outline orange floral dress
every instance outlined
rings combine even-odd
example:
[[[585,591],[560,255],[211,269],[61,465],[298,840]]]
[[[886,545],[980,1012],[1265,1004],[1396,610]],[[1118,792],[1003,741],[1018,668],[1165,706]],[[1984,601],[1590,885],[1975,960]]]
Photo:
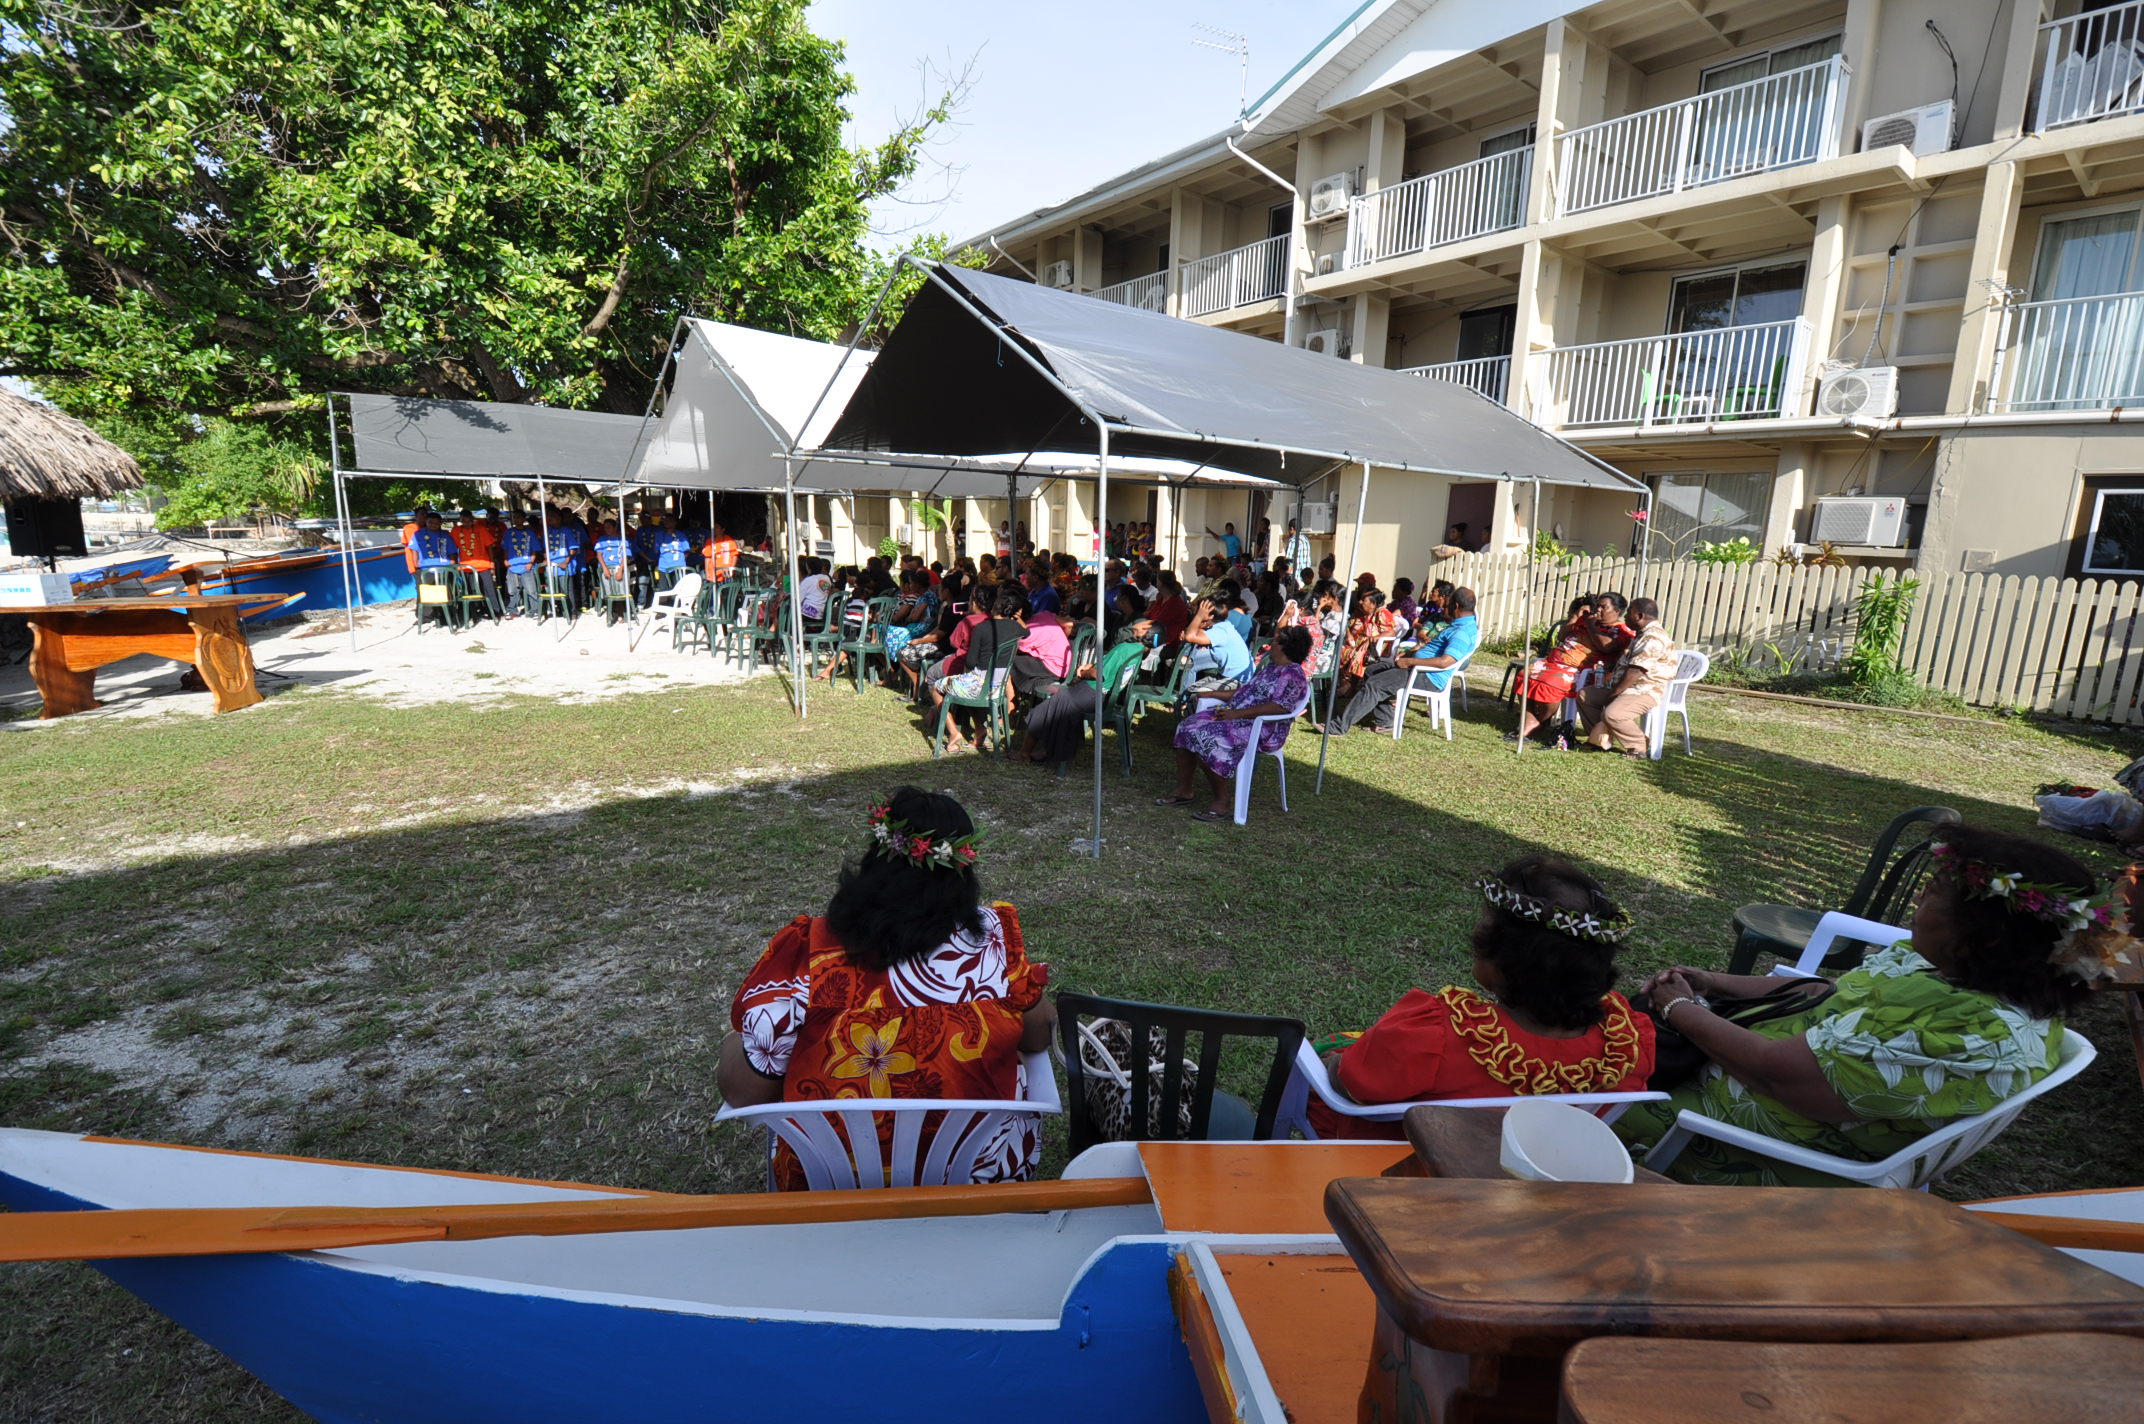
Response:
[[[1341,1052],[1334,1080],[1352,1099],[1361,1104],[1401,1103],[1421,1100],[1643,1090],[1655,1065],[1654,1026],[1617,992],[1603,997],[1604,1020],[1579,1038],[1550,1038],[1521,1029],[1497,1004],[1474,990],[1449,986],[1435,995],[1415,988]],[[1402,1124],[1345,1118],[1313,1100],[1309,1115],[1314,1128],[1327,1137],[1403,1137]]]
[[[925,955],[880,970],[853,961],[821,917],[799,916],[777,933],[732,1000],[731,1019],[754,1071],[783,1080],[785,1101],[875,1098],[1011,1100],[1027,1096],[1025,1065],[1019,1050],[1026,1011],[1039,1003],[1048,982],[1048,966],[1027,959],[1015,907],[1001,902],[980,908],[981,932],[956,931],[944,945]],[[1040,1163],[1040,1137],[1030,1119],[1009,1124],[978,1161],[975,1182],[1026,1180]],[[775,1180],[782,1191],[805,1187],[801,1166],[785,1145],[776,1152]],[[882,1159],[890,1152],[893,1116],[879,1117]]]

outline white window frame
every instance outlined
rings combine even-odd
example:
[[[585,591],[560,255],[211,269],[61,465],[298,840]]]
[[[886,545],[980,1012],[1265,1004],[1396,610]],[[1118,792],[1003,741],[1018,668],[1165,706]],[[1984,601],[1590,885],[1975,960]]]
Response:
[[[1475,142],[1478,160],[1482,145],[1518,132],[1534,131],[1532,141],[1525,147],[1539,147],[1538,123],[1537,119],[1525,119],[1490,132],[1478,133],[1470,136]]]
[[[1774,254],[1770,256],[1742,260],[1737,262],[1669,274],[1670,280],[1668,299],[1663,315],[1663,335],[1677,335],[1672,326],[1676,288],[1683,282],[1752,270],[1792,265],[1798,262],[1805,269],[1802,290],[1806,305],[1808,273],[1812,262],[1809,255]]]
[[[2028,283],[2036,287],[2045,253],[2045,242],[2048,227],[2070,221],[2126,214],[2135,219],[2138,230],[2137,239],[2132,249],[2130,279],[2133,283],[2144,284],[2144,203],[2131,200],[2124,202],[2092,202],[2068,208],[2047,210],[2040,213],[2032,237],[2032,249],[2026,275]],[[2043,300],[2028,286],[2026,301]]]
[[[2104,486],[2093,489],[2094,501],[2092,513],[2087,529],[2079,567],[2082,574],[2094,576],[2144,577],[2144,567],[2125,569],[2104,568],[2095,565],[2092,561],[2098,538],[2106,498],[2111,495],[2144,497],[2144,482],[2133,485]]]

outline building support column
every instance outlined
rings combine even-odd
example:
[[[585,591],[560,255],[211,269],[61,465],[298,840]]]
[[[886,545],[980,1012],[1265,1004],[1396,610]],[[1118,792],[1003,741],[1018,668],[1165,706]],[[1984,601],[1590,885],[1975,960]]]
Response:
[[[2009,282],[2019,214],[2019,168],[2015,162],[1996,162],[1985,170],[1971,269],[1965,295],[1966,302],[1945,410],[1955,415],[1984,413],[1997,393],[1992,388],[1993,370],[2007,306],[2000,292]]]
[[[1351,362],[1383,368],[1387,364],[1391,303],[1388,294],[1365,291],[1352,302],[1350,356]]]
[[[1992,134],[1993,141],[2003,143],[2024,133],[2036,77],[2033,60],[2038,41],[2038,29],[2043,17],[2043,0],[2009,0],[2007,34],[2000,20],[1988,43],[2006,45]]]
[[[1807,415],[1813,408],[1813,392],[1837,343],[1846,278],[1846,260],[1853,201],[1851,195],[1837,195],[1820,200],[1807,271],[1803,316],[1811,323],[1804,386],[1792,394],[1796,404],[1784,414]]]
[[[1847,0],[1840,50],[1850,72],[1843,103],[1840,107],[1841,136],[1837,152],[1843,155],[1857,151],[1859,131],[1871,108],[1870,98],[1877,59],[1876,51],[1883,0]]]
[[[1778,455],[1770,501],[1759,544],[1762,550],[1772,550],[1796,542],[1796,527],[1800,513],[1806,506],[1810,471],[1814,456],[1813,447],[1806,442],[1792,442],[1782,446]]]

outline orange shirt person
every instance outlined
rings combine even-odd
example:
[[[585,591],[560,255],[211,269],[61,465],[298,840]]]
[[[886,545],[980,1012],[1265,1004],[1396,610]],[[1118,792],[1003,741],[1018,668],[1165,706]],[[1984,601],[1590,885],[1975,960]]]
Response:
[[[490,528],[466,511],[451,532],[460,555],[460,567],[472,572],[493,572],[496,537]]]
[[[708,580],[715,583],[727,582],[734,575],[741,551],[740,545],[718,521],[704,549]]]

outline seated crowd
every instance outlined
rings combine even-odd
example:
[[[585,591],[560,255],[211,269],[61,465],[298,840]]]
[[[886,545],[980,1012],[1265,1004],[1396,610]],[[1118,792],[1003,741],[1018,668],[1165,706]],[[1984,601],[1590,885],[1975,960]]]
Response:
[[[1367,1028],[1322,1040],[1322,1066],[1336,1094],[1368,1106],[1438,1099],[1667,1091],[1669,1098],[1635,1103],[1613,1126],[1636,1154],[1654,1144],[1684,1107],[1787,1143],[1849,1159],[1878,1160],[1961,1116],[1983,1113],[2046,1077],[2061,1058],[2065,1019],[2120,956],[2137,953],[2129,906],[2074,857],[2028,837],[1951,824],[1934,832],[1933,871],[1915,905],[1911,940],[1874,953],[1835,980],[1743,978],[1683,966],[1660,971],[1633,997],[1617,992],[1617,954],[1638,926],[1595,879],[1565,859],[1532,853],[1474,881],[1482,906],[1469,938],[1474,987],[1412,988]],[[952,798],[906,788],[872,811],[860,861],[843,872],[823,916],[800,916],[776,935],[735,996],[717,1080],[730,1105],[851,1097],[1013,1099],[1027,1097],[1023,1056],[1049,1044],[1056,1012],[1044,994],[1049,969],[1029,958],[1014,907],[981,897],[977,826]],[[1673,1161],[1671,1176],[1699,1183],[1837,1185],[1839,1180],[1701,1139]],[[1038,1147],[1031,1127],[1008,1127],[980,1168],[980,1180],[1013,1180],[1033,1173]],[[1308,1120],[1321,1137],[1399,1136],[1399,1123],[1353,1120],[1313,1101]],[[1291,637],[1264,695],[1301,681],[1301,633]],[[777,1180],[795,1185],[794,1164],[777,1160]]]

